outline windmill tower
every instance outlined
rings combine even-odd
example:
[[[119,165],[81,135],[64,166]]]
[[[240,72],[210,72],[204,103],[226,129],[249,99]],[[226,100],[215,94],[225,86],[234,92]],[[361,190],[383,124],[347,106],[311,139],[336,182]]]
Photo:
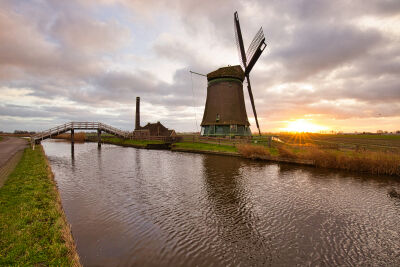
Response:
[[[245,50],[237,12],[234,13],[234,24],[236,40],[241,65],[224,67],[207,74],[207,80],[208,82],[206,103],[201,126],[201,135],[206,136],[251,136],[245,105],[243,91],[243,82],[246,78],[248,91],[257,127],[260,135],[261,134],[252,92],[250,80],[250,72],[266,47],[264,34],[262,28],[257,32],[246,53]]]

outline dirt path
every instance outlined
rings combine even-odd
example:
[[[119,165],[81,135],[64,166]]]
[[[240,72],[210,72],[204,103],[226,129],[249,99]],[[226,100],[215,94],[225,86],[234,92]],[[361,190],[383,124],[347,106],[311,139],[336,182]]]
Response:
[[[27,147],[28,143],[26,140],[20,138],[10,137],[5,137],[0,143],[0,188],[4,184],[5,180],[15,167],[19,161],[23,153],[24,148]]]

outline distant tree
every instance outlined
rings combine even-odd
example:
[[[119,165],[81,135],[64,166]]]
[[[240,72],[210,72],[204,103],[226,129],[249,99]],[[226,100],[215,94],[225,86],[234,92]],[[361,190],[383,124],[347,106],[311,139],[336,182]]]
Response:
[[[16,130],[15,129],[14,134],[29,134],[29,132],[27,131],[20,130]]]

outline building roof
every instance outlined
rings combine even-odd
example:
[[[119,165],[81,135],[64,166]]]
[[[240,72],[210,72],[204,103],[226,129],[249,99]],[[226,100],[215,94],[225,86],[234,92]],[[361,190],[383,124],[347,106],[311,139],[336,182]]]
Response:
[[[239,65],[235,65],[237,66],[232,66],[224,67],[220,68],[215,71],[211,72],[207,74],[207,80],[209,81],[220,78],[231,78],[238,79],[243,82],[245,76],[242,67]]]
[[[176,132],[173,130],[171,130],[162,125],[160,122],[156,122],[158,123],[148,123],[144,126],[141,126],[139,130],[149,130],[150,134],[150,136],[168,136],[168,137],[174,134]]]

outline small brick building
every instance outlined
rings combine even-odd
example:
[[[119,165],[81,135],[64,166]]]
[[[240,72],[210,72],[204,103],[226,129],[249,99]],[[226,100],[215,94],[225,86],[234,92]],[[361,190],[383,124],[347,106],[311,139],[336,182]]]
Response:
[[[144,126],[141,126],[133,132],[133,136],[139,138],[144,137],[155,136],[172,137],[176,137],[176,133],[175,130],[171,130],[162,125],[160,122],[156,122],[158,123],[148,123]]]

